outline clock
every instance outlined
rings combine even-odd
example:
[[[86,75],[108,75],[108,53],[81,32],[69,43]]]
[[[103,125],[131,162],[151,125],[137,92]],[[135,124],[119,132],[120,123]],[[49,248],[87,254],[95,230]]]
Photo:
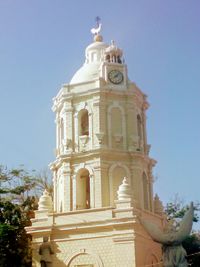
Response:
[[[123,80],[123,73],[117,70],[111,70],[108,74],[108,79],[114,84],[120,84]]]

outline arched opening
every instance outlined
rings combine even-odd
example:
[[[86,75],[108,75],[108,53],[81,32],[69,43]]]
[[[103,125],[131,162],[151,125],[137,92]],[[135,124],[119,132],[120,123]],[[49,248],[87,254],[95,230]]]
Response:
[[[137,124],[138,138],[139,150],[141,148],[142,138],[142,122],[141,117],[138,113],[137,118]]]
[[[122,62],[121,57],[119,56],[117,56],[117,63],[121,64]]]
[[[89,135],[89,119],[88,110],[86,109],[82,109],[79,113],[79,135]]]
[[[145,210],[149,209],[149,204],[148,199],[149,201],[148,192],[148,182],[147,177],[145,173],[143,173],[143,197],[144,205],[144,209],[147,209]]]
[[[109,62],[110,62],[110,55],[108,55],[110,54],[106,55],[106,61]]]
[[[86,169],[81,169],[78,174],[77,176],[76,187],[76,209],[89,209],[90,207],[90,180],[89,171]]]

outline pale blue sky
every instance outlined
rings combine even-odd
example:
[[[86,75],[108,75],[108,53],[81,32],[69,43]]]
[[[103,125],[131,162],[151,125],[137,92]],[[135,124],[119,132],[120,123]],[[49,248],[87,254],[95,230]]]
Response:
[[[177,193],[187,202],[193,200],[200,200],[200,178],[199,174],[200,158],[200,29],[200,0],[130,0],[122,1],[118,0],[102,1],[76,0],[72,1],[62,0],[0,0],[0,92],[1,96],[0,113],[1,124],[0,139],[0,163],[13,167],[23,164],[28,168],[39,170],[44,168],[54,159],[55,135],[54,115],[51,109],[52,99],[57,93],[62,83],[68,83],[74,73],[83,64],[85,47],[93,41],[89,29],[95,26],[94,19],[98,14],[102,19],[104,41],[109,42],[113,38],[118,46],[123,49],[130,79],[134,81],[147,95],[151,106],[148,112],[148,142],[152,145],[151,156],[158,161],[154,173],[157,178],[155,184],[155,190],[164,202],[168,201]]]

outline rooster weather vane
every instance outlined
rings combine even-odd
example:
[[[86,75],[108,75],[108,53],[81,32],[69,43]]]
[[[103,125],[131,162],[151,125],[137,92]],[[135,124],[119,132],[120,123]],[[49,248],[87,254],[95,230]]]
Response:
[[[100,22],[101,20],[99,16],[98,15],[95,19],[97,25],[96,28],[92,28],[91,31],[92,34],[94,35],[98,35],[101,30],[101,28],[102,24]]]

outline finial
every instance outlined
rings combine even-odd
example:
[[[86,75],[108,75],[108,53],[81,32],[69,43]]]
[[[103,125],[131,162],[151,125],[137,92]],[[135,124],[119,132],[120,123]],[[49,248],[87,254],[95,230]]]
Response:
[[[100,33],[102,24],[100,23],[100,19],[101,20],[99,16],[98,15],[95,19],[97,25],[96,28],[92,28],[91,31],[91,32],[94,36],[94,41],[97,42],[101,42],[103,39],[101,35],[98,34]]]
[[[124,176],[122,183],[119,187],[117,192],[118,196],[118,200],[127,200],[125,199],[130,198],[132,197],[131,194],[131,190],[130,186],[128,182],[128,179],[125,177]]]
[[[46,189],[45,189],[42,196],[40,197],[39,201],[38,205],[39,203],[38,210],[40,211],[45,210],[47,209],[50,213],[52,210],[52,199],[50,195]]]

